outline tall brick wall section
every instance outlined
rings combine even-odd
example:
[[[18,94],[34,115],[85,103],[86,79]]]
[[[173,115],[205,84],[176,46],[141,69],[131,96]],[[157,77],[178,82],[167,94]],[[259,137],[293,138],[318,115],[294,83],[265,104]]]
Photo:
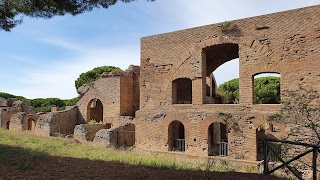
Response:
[[[89,89],[79,101],[77,105],[79,109],[79,123],[85,123],[89,120],[88,113],[88,108],[92,99],[98,99],[102,102],[103,108],[103,124],[111,124],[113,128],[119,125],[124,125],[120,118],[123,116],[130,116],[134,117],[136,112],[139,108],[140,97],[139,82],[140,80],[139,75],[140,71],[139,67],[134,66],[130,66],[132,70],[127,71],[119,75],[101,78],[95,81],[89,85]]]
[[[123,116],[135,116],[135,112],[139,109],[139,84],[139,77],[123,76],[120,79],[120,115]]]
[[[186,131],[186,153],[204,155],[206,154],[207,140],[207,129],[210,124],[205,123],[206,117],[211,117],[209,121],[217,121],[214,117],[221,112],[229,112],[237,119],[236,123],[241,127],[240,133],[232,130],[228,140],[229,144],[230,157],[256,160],[256,128],[267,121],[268,115],[279,110],[280,105],[253,105],[253,76],[260,73],[275,72],[281,74],[281,93],[283,98],[283,92],[290,89],[297,89],[302,86],[320,89],[320,74],[318,70],[320,66],[320,6],[311,7],[239,20],[232,21],[228,32],[222,30],[226,28],[222,23],[210,25],[142,38],[141,43],[141,60],[140,109],[137,113],[136,119],[137,147],[146,149],[167,151],[168,141],[168,125],[175,120],[179,120],[184,124]],[[204,105],[206,97],[206,83],[207,65],[211,67],[217,67],[231,58],[221,56],[221,59],[206,60],[212,56],[210,49],[221,44],[237,44],[239,49],[240,105]],[[172,81],[179,78],[188,78],[192,80],[192,105],[172,105]]]
[[[68,110],[56,112],[52,112],[45,114],[40,115],[37,121],[35,129],[35,133],[41,135],[47,136],[51,136],[57,134],[73,134],[75,126],[78,124],[78,115],[79,111],[77,107]]]
[[[120,76],[114,76],[116,77],[101,78],[97,80],[90,85],[90,89],[85,94],[79,101],[77,104],[80,113],[79,114],[80,123],[84,123],[88,121],[88,110],[89,102],[94,99],[98,99],[102,102],[103,108],[103,122],[106,123],[116,123],[118,122],[114,122],[113,118],[115,117],[119,117],[120,109]]]

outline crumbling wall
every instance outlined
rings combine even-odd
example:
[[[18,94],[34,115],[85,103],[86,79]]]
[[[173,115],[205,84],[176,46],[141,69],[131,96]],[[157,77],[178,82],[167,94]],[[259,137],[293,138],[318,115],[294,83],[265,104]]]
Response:
[[[11,116],[10,123],[10,128],[8,128],[12,131],[25,131],[29,130],[31,131],[35,131],[35,126],[37,122],[39,116],[35,114],[28,114],[25,112],[20,112]]]
[[[135,116],[135,111],[139,109],[139,82],[140,68],[137,66],[129,66],[128,70],[124,72],[120,72],[104,73],[101,78],[85,86],[86,87],[83,91],[86,93],[81,93],[81,98],[77,104],[79,108],[79,115],[80,123],[86,123],[89,119],[89,114],[88,108],[91,100],[96,99],[100,100],[103,106],[103,124],[112,124],[112,126],[117,126],[121,124],[119,116]]]
[[[96,99],[100,100],[102,104],[103,108],[103,122],[105,123],[109,123],[106,118],[113,117],[118,117],[120,112],[120,77],[118,76],[114,76],[116,77],[101,78],[93,82],[88,86],[90,86],[88,90],[81,98],[77,103],[77,105],[79,109],[79,117],[80,123],[85,123],[89,120],[90,120],[88,116],[88,107],[91,100]]]
[[[22,108],[20,107],[2,107],[4,108],[0,108],[0,124],[2,128],[9,129],[10,125],[10,119],[12,115],[22,111]]]
[[[77,125],[74,130],[74,138],[80,141],[93,141],[97,132],[102,129],[106,129],[107,127],[106,125],[100,124],[80,124],[82,125]]]
[[[37,122],[35,130],[35,133],[47,136],[51,136],[57,134],[73,134],[75,126],[78,124],[78,112],[79,112],[77,107],[68,110],[56,112],[51,112],[44,114],[40,115]]]
[[[7,100],[1,97],[0,98],[0,107],[6,107],[7,105]]]
[[[101,146],[107,147],[111,147],[122,148],[132,146],[135,144],[135,125],[133,124],[128,124],[124,125],[116,127],[109,129],[103,129],[97,132],[95,137],[93,141],[96,144],[103,145]]]

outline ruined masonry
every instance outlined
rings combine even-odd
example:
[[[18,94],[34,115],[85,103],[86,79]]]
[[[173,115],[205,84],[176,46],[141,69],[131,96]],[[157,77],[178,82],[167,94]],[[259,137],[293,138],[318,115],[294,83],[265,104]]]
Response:
[[[17,131],[30,130],[37,134],[51,136],[57,134],[73,135],[80,141],[91,141],[109,147],[121,147],[134,146],[141,150],[200,156],[224,156],[229,159],[239,159],[257,161],[262,159],[261,141],[265,136],[281,137],[285,134],[286,126],[282,124],[268,124],[268,116],[280,110],[281,104],[253,104],[253,82],[254,76],[263,73],[278,73],[281,77],[281,93],[287,90],[294,90],[304,86],[320,89],[320,6],[314,6],[294,10],[199,27],[141,38],[141,66],[131,66],[124,72],[106,73],[99,79],[78,89],[80,100],[75,107],[70,107],[64,111],[51,112],[46,114],[36,114],[34,110],[26,107],[17,101],[0,99],[0,122],[2,127]],[[221,104],[221,98],[217,93],[217,85],[212,72],[224,63],[239,57],[240,104]],[[94,119],[96,124],[87,123]]]

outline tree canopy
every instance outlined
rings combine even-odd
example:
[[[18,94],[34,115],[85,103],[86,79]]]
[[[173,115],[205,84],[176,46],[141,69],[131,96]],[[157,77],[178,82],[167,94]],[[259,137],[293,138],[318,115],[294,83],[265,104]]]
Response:
[[[123,71],[120,68],[112,66],[100,66],[102,67],[98,67],[84,73],[80,74],[80,75],[75,82],[75,86],[77,89],[83,85],[83,84],[87,84],[94,81],[100,77],[101,77],[102,73],[106,72],[119,71]]]
[[[22,23],[22,18],[17,16],[23,15],[36,18],[51,18],[55,16],[61,16],[66,14],[77,15],[87,11],[91,11],[97,8],[103,8],[107,9],[110,6],[115,4],[119,1],[127,3],[136,0],[63,0],[59,1],[55,0],[0,0],[0,29],[7,31],[9,31],[17,25]],[[149,1],[155,1],[153,0],[146,0]]]
[[[254,79],[254,103],[257,104],[279,104],[280,102],[280,77],[269,76],[267,77],[262,77]],[[237,78],[226,82],[222,84],[218,87],[218,91],[224,98],[224,103],[231,104],[235,104],[239,103],[239,79]]]
[[[73,106],[78,102],[79,98],[68,99],[66,100],[62,100],[58,98],[44,98],[28,99],[22,96],[18,96],[2,92],[0,92],[0,97],[4,98],[5,99],[14,98],[18,99],[22,101],[28,105],[33,107],[35,108],[37,112],[50,112],[52,107],[58,107],[62,108],[66,106]]]

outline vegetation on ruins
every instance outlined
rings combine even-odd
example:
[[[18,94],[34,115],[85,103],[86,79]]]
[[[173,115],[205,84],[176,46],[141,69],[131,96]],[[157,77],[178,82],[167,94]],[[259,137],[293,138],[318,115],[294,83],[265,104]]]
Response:
[[[77,89],[82,86],[82,85],[87,84],[94,81],[100,77],[104,73],[113,72],[117,71],[122,72],[122,70],[120,68],[112,66],[100,66],[102,67],[97,67],[91,70],[81,74],[80,75],[75,82],[75,85],[76,89]]]
[[[254,103],[257,104],[279,104],[280,102],[280,77],[269,76],[267,77],[262,77],[254,79]],[[239,78],[237,78],[226,82],[222,84],[218,87],[218,92],[223,96],[224,102],[224,103],[229,104],[238,104],[239,102]]]
[[[285,99],[283,100],[280,112],[269,116],[270,123],[275,122],[281,123],[287,125],[288,132],[287,136],[282,138],[287,140],[297,142],[318,145],[320,145],[320,96],[319,91],[311,89],[306,89],[301,87],[297,90],[289,90],[284,92]],[[309,149],[302,146],[298,146],[287,144],[282,144],[281,155],[286,160],[293,158],[299,154],[304,152]],[[292,167],[300,172],[304,172],[305,170],[310,168],[310,158],[301,158],[291,163]]]
[[[64,100],[62,100],[58,98],[44,98],[28,99],[22,96],[18,96],[2,92],[0,92],[0,97],[7,99],[11,98],[15,98],[20,100],[27,104],[27,105],[31,106],[35,108],[37,112],[50,112],[52,107],[61,107],[63,110],[63,107],[68,106],[73,106],[78,102],[79,98],[75,98]]]
[[[9,31],[17,25],[22,23],[22,15],[34,18],[43,18],[47,19],[51,18],[55,16],[62,16],[67,14],[74,15],[74,16],[88,11],[92,11],[93,9],[102,8],[106,9],[110,6],[117,4],[118,0],[81,0],[66,1],[44,0],[0,0],[0,29],[7,31]],[[126,3],[131,2],[136,0],[119,0]],[[153,0],[146,0],[149,1],[155,1]]]
[[[290,126],[290,131],[288,135],[299,135],[299,133],[307,138],[299,139],[307,143],[315,144],[320,145],[320,94],[317,90],[301,88],[295,91],[291,90],[284,92],[286,99],[282,101],[283,105],[279,113],[274,114],[269,117],[270,120],[286,124]]]

